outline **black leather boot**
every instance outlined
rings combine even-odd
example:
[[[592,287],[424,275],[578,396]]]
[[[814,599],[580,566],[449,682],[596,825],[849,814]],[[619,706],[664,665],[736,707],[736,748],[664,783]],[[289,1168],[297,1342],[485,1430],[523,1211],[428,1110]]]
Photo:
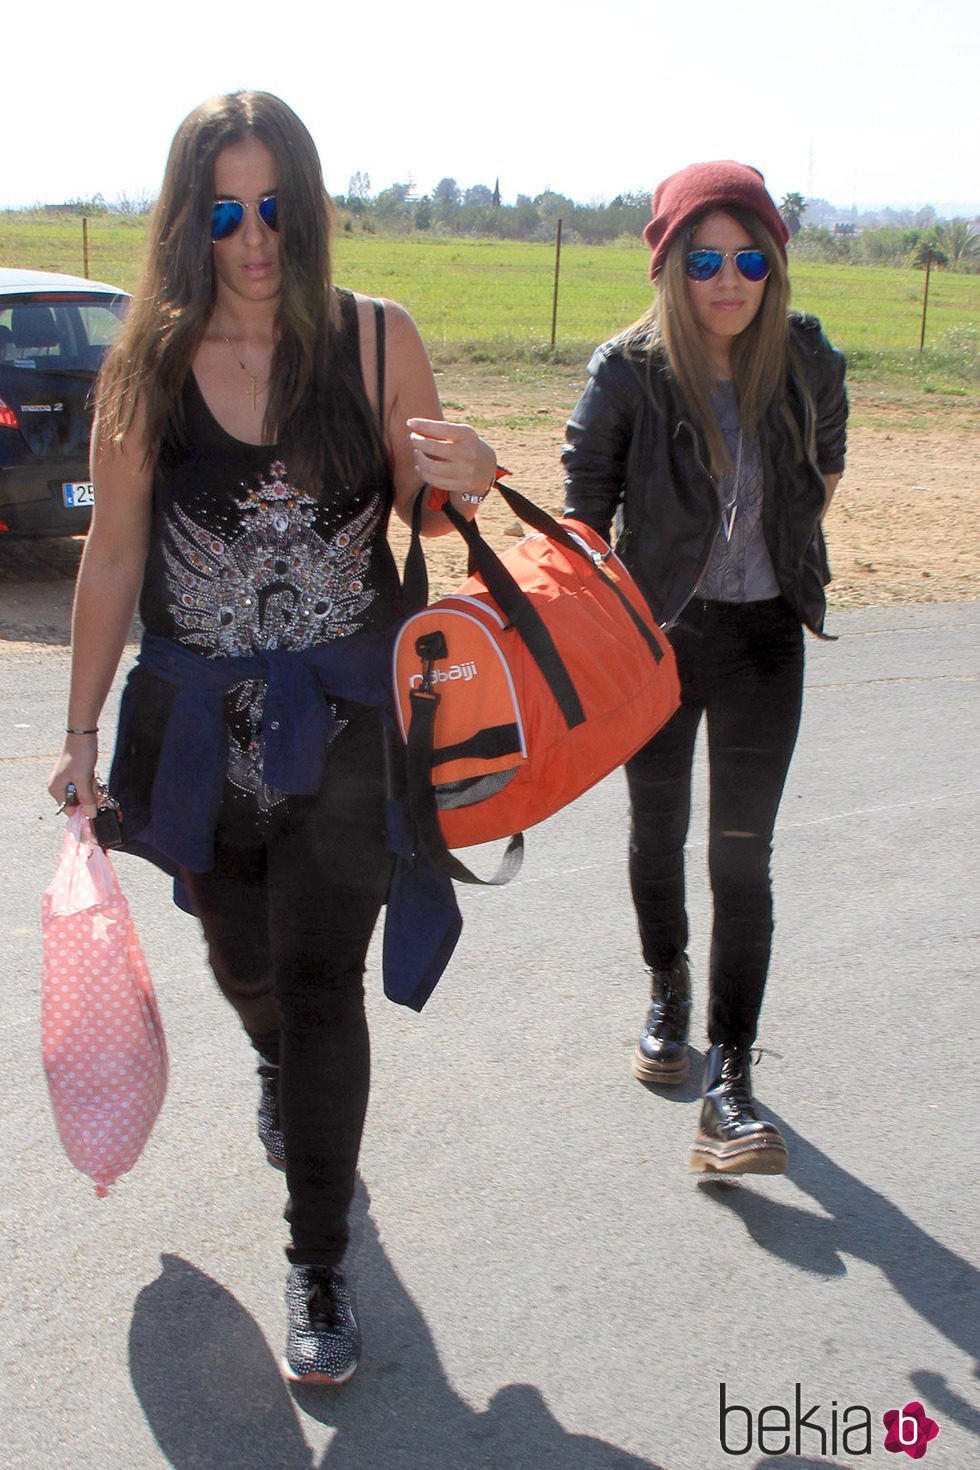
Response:
[[[690,974],[686,957],[680,954],[671,968],[664,970],[649,970],[652,1002],[645,1025],[635,1048],[632,1060],[633,1075],[640,1081],[667,1085],[680,1084],[688,1070],[688,1041],[691,1006]]]
[[[786,1172],[788,1156],[785,1142],[774,1125],[760,1119],[755,1109],[751,1089],[751,1056],[749,1047],[713,1044],[706,1059],[704,1093],[699,1130],[691,1150],[690,1169],[695,1172],[778,1174]]]

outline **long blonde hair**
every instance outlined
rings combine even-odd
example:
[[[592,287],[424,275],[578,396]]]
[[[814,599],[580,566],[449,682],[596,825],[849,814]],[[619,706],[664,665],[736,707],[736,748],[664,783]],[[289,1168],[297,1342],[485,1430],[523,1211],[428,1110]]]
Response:
[[[182,391],[214,306],[217,287],[210,229],[215,161],[222,149],[254,136],[271,150],[280,172],[277,189],[282,282],[264,436],[269,443],[290,435],[291,469],[315,494],[328,456],[348,476],[383,456],[376,428],[351,373],[335,350],[338,330],[331,280],[330,241],[332,206],[324,188],[318,151],[305,125],[281,99],[265,92],[240,91],[206,100],[183,121],[171,145],[161,192],[150,220],[143,270],[124,328],[104,362],[97,398],[101,434],[120,443],[140,409],[148,458],[154,457],[166,432],[183,438]]]
[[[703,334],[692,309],[685,260],[702,214],[673,240],[657,278],[657,294],[649,310],[621,334],[620,340],[628,347],[648,353],[648,370],[653,356],[662,353],[696,424],[706,438],[712,472],[718,475],[731,468],[731,459],[711,403],[712,372]],[[760,306],[752,322],[732,341],[732,377],[742,429],[752,438],[771,404],[785,393],[789,353],[788,313],[790,294],[789,278],[782,251],[769,231],[753,212],[733,205],[720,207],[744,228],[756,246],[765,252],[771,269]]]

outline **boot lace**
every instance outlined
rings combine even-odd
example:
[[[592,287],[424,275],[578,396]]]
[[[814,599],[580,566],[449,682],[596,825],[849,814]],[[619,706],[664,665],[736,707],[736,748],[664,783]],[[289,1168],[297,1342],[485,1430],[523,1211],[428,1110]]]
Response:
[[[734,1112],[752,1111],[753,1105],[747,1063],[751,1061],[751,1053],[730,1052],[725,1055],[722,1066],[721,1079],[723,1085],[725,1100]]]
[[[336,1332],[341,1328],[343,1319],[341,1311],[335,1295],[335,1277],[331,1268],[321,1268],[311,1271],[309,1286],[306,1293],[308,1314],[311,1326],[317,1331]]]
[[[655,993],[652,999],[648,1028],[653,1035],[661,1038],[661,1028],[669,1034],[680,1032],[686,1025],[691,1005],[691,999],[682,981],[674,977],[673,972],[659,972],[659,993]]]

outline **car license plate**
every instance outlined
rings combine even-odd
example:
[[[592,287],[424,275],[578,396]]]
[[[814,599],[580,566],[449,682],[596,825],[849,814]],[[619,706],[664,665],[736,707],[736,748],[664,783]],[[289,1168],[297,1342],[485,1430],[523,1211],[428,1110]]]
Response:
[[[74,508],[91,507],[94,503],[94,487],[92,482],[63,482],[63,489],[64,503],[67,508]]]

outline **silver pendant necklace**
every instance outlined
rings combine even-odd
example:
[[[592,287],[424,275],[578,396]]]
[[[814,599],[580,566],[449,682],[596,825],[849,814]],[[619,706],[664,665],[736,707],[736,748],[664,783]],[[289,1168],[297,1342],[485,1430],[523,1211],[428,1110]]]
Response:
[[[722,525],[726,540],[730,543],[738,509],[738,499],[740,486],[743,444],[743,433],[740,427],[738,435],[734,473],[734,485],[731,498],[722,505]]]

